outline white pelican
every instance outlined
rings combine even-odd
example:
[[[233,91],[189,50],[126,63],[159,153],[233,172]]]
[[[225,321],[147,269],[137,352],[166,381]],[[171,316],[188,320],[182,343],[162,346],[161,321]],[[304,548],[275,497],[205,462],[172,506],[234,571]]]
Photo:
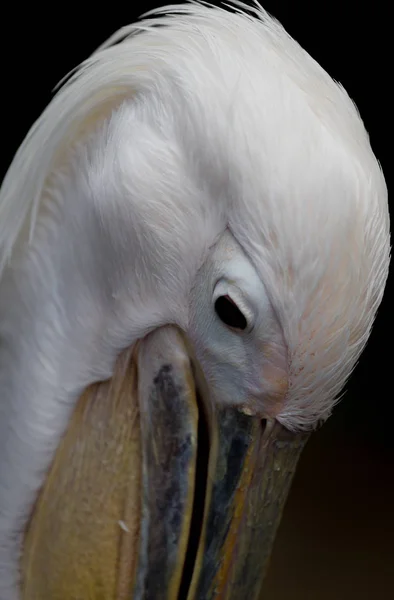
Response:
[[[121,29],[69,78],[29,132],[14,159],[3,182],[0,199],[0,600],[170,599],[253,598],[256,594],[297,459],[309,431],[327,418],[366,343],[383,293],[389,265],[389,225],[386,184],[357,110],[345,91],[257,4],[248,12],[237,2],[235,12],[195,3],[161,9],[137,24]]]

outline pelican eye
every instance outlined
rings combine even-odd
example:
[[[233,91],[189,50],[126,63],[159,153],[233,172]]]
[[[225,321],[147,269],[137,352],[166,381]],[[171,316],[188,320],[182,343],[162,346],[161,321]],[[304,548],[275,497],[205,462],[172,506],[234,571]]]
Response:
[[[247,319],[232,299],[228,295],[224,295],[218,297],[215,302],[215,310],[217,315],[223,323],[229,327],[239,330],[245,330],[247,327]]]

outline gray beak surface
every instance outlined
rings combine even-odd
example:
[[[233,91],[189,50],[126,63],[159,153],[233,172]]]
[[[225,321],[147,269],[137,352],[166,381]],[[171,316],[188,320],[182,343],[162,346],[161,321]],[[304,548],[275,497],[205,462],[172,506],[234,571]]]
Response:
[[[290,433],[277,423],[264,422],[233,407],[222,408],[213,406],[181,333],[170,326],[151,333],[119,362],[111,381],[93,386],[83,394],[35,506],[26,532],[22,562],[22,600],[131,600],[252,600],[258,597],[281,515],[298,460],[308,436]]]
[[[144,497],[148,508],[144,523],[138,584],[135,599],[184,598],[195,600],[256,598],[259,594],[276,532],[298,460],[308,436],[290,433],[278,423],[268,423],[247,415],[234,408],[220,408],[212,406],[196,382],[186,349],[179,334],[173,330],[163,330],[154,334],[141,350],[139,361],[141,376],[141,424],[144,452]]]

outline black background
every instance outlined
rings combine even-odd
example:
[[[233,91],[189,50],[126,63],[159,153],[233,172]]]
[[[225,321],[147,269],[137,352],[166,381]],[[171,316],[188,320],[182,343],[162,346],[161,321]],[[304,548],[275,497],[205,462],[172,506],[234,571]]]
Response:
[[[264,600],[300,599],[307,600],[340,600],[394,598],[394,447],[391,418],[393,391],[392,380],[393,294],[391,278],[371,339],[356,371],[349,382],[346,395],[330,420],[312,438],[303,456],[285,512],[264,591]],[[95,3],[31,5],[27,8],[9,5],[7,15],[3,7],[1,44],[2,56],[1,108],[2,126],[2,175],[31,124],[51,98],[51,91],[61,77],[85,58],[116,29],[135,20],[141,13],[164,3],[148,1],[137,3]],[[289,32],[334,78],[342,83],[358,106],[371,138],[373,148],[383,167],[389,189],[391,182],[391,75],[389,17],[390,3],[382,2],[354,4],[348,1],[290,2],[278,0],[264,2],[265,8],[281,21]]]

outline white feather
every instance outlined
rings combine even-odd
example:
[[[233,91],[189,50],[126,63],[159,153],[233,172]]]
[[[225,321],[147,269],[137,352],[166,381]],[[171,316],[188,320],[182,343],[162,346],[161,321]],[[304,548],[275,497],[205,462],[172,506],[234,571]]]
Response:
[[[259,6],[248,16],[239,2],[239,14],[195,3],[156,10],[155,17],[120,30],[71,76],[30,131],[8,171],[0,193],[0,392],[0,600],[15,599],[20,532],[80,392],[90,382],[110,376],[117,352],[154,327],[171,322],[188,329],[187,299],[196,273],[211,246],[227,227],[248,255],[262,278],[281,326],[287,350],[289,387],[278,421],[291,428],[308,428],[327,417],[366,343],[384,288],[389,266],[389,225],[386,185],[361,120],[346,92]]]

